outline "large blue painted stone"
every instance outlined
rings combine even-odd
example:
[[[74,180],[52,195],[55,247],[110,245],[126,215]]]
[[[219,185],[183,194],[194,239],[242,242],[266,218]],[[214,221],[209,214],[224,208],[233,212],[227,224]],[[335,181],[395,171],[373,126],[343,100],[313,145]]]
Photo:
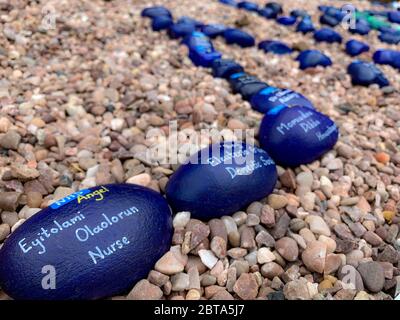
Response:
[[[210,24],[208,25],[204,25],[201,29],[201,30],[204,34],[210,38],[214,39],[215,38],[218,36],[222,35],[225,30],[226,30],[226,26],[225,26],[221,24]]]
[[[338,137],[338,128],[331,119],[315,110],[310,108],[297,106],[290,108],[283,106],[271,110],[264,116],[260,128],[259,136],[260,146],[269,153],[276,163],[285,166],[293,167],[309,163],[318,159],[325,153],[333,148],[337,141]]]
[[[236,44],[242,47],[250,47],[255,45],[255,38],[246,32],[235,28],[230,28],[226,30],[225,30],[223,34],[223,36],[228,44]]]
[[[294,50],[284,43],[280,41],[272,40],[267,40],[260,42],[258,45],[258,47],[266,52],[270,52],[281,55],[286,54],[290,54]]]
[[[134,286],[137,281],[145,278],[159,258],[169,249],[173,231],[171,211],[165,199],[159,194],[147,188],[129,184],[115,184],[95,187],[87,190],[82,190],[55,203],[30,218],[10,235],[0,250],[0,284],[2,289],[14,299],[47,300],[85,299],[97,299],[125,293]],[[53,283],[49,280],[55,274],[55,289],[48,286]]]
[[[214,60],[221,58],[222,54],[215,50],[211,42],[208,37],[206,37],[203,33],[195,31],[190,35],[186,37],[183,41],[184,45],[185,43],[189,49],[189,57],[196,66],[211,67]]]
[[[189,158],[188,162],[180,166],[176,172],[171,176],[166,188],[167,200],[175,212],[184,211],[190,211],[193,217],[203,220],[207,220],[225,215],[230,215],[244,208],[253,202],[261,199],[271,193],[276,183],[277,177],[276,167],[273,161],[265,151],[259,148],[242,143],[226,142],[211,145],[201,150]]]
[[[388,86],[389,82],[381,70],[373,63],[358,60],[351,63],[348,67],[347,71],[351,78],[354,85],[368,86],[372,84],[377,84],[381,87]]]
[[[253,12],[257,12],[258,10],[258,4],[248,1],[240,1],[242,2],[238,2],[237,5],[238,8]]]
[[[173,20],[170,16],[164,15],[166,16],[158,16],[153,18],[152,23],[152,30],[155,31],[159,31],[167,29],[172,26],[173,22]]]
[[[388,20],[391,22],[400,24],[400,11],[392,11],[388,12]]]
[[[228,79],[231,75],[244,72],[244,70],[242,66],[233,60],[229,59],[217,59],[213,61],[212,68],[213,76],[216,77],[221,78]]]
[[[296,22],[297,18],[293,16],[280,16],[282,17],[278,17],[276,21],[280,24],[282,25],[289,26],[294,25]]]
[[[318,42],[323,42],[334,43],[336,42],[341,43],[342,41],[342,36],[337,32],[330,28],[321,28],[314,33],[314,39]]]
[[[231,75],[228,80],[234,93],[239,93],[245,101],[249,101],[253,95],[257,93],[268,86],[267,84],[258,78],[244,73],[237,73]]]
[[[373,59],[375,63],[380,64],[389,65],[395,68],[396,68],[400,69],[400,51],[393,50],[387,49],[382,49],[376,51],[373,56]]]
[[[296,31],[299,32],[301,32],[305,34],[310,32],[314,32],[315,30],[315,28],[313,24],[311,19],[307,17],[305,18],[303,18],[296,27]]]
[[[367,35],[370,31],[371,29],[367,21],[363,20],[358,20],[355,25],[355,28],[349,28],[349,32],[353,34]]]
[[[152,19],[159,16],[167,16],[172,17],[171,12],[166,8],[162,6],[153,6],[155,7],[151,7],[143,9],[141,13],[141,16],[150,18]]]
[[[192,33],[196,30],[196,25],[192,23],[178,23],[178,22],[171,25],[168,30],[169,36],[174,39],[186,37]]]
[[[262,113],[266,113],[272,109],[282,105],[290,107],[295,106],[302,106],[310,108],[314,108],[313,104],[305,97],[299,93],[296,92],[289,89],[284,89],[273,87],[268,87],[264,89],[253,95],[250,101],[252,108]]]
[[[305,50],[300,53],[296,59],[296,60],[300,62],[300,69],[304,70],[305,69],[312,67],[321,66],[326,67],[332,65],[332,63],[331,59],[320,51],[318,50]]]
[[[346,44],[346,52],[351,56],[356,56],[361,54],[361,53],[369,51],[370,48],[369,45],[363,42],[356,40],[352,39],[354,40],[349,40]]]

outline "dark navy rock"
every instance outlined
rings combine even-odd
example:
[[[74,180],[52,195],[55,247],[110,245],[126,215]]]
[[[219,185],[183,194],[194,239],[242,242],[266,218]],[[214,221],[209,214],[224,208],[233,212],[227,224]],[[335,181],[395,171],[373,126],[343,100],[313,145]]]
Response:
[[[253,95],[250,101],[252,108],[262,113],[266,113],[271,110],[282,105],[290,107],[295,106],[303,106],[309,108],[314,108],[313,104],[305,97],[299,93],[296,92],[289,89],[283,89],[269,86],[269,87],[265,88]]]
[[[183,43],[186,44],[189,49],[189,57],[196,66],[211,67],[214,60],[221,58],[222,54],[215,50],[211,42],[208,37],[206,37],[202,32],[194,32],[183,40]]]
[[[290,26],[295,24],[297,19],[296,17],[290,16],[282,16],[277,18],[277,22],[282,25]]]
[[[258,47],[266,52],[270,52],[281,55],[284,54],[288,54],[294,51],[289,46],[282,42],[273,40],[266,40],[261,42],[258,45]]]
[[[100,186],[80,191],[54,203],[30,218],[10,235],[0,250],[0,283],[2,290],[15,299],[46,300],[99,299],[126,293],[140,280],[145,278],[156,262],[170,247],[173,230],[171,211],[165,199],[159,194],[147,188],[130,184],[117,184]]]
[[[273,9],[269,8],[261,8],[263,9],[259,9],[258,14],[268,19],[274,19],[276,18],[278,14]]]
[[[342,41],[342,36],[337,32],[330,28],[321,28],[314,33],[314,39],[318,42],[325,42],[332,43],[336,42],[341,43]]]
[[[330,25],[328,26],[334,27],[340,24],[340,20],[339,20],[332,16],[327,14],[323,14],[320,18],[320,23],[326,25]]]
[[[381,87],[389,86],[389,82],[385,76],[379,68],[375,64],[363,61],[358,61],[353,62],[349,65],[347,70],[352,79],[352,84],[357,85],[368,86],[372,84],[377,84]]]
[[[226,30],[225,30],[223,34],[223,35],[225,39],[228,44],[236,44],[242,47],[250,47],[255,45],[255,38],[246,32],[235,28],[230,28]]]
[[[258,4],[252,2],[246,1],[240,1],[242,2],[238,2],[237,5],[238,8],[243,9],[249,11],[257,12],[258,10]]]
[[[178,19],[177,23],[187,24],[191,24],[195,25],[196,28],[201,28],[204,24],[200,21],[197,20],[190,17],[184,16],[183,16]]]
[[[219,0],[220,3],[231,6],[236,7],[237,7],[237,4],[236,0]]]
[[[381,41],[387,43],[392,44],[396,44],[400,43],[400,32],[381,32],[378,37]]]
[[[274,11],[277,15],[283,13],[282,5],[276,2],[269,2],[267,3],[266,3],[265,7],[270,9]]]
[[[354,34],[367,35],[370,31],[371,29],[368,23],[364,20],[360,20],[356,22],[355,27],[356,28],[349,28],[349,32]]]
[[[231,75],[244,72],[244,70],[242,66],[233,60],[227,59],[215,59],[212,64],[213,76],[216,77],[221,78],[228,79]]]
[[[300,69],[304,70],[305,69],[312,67],[321,66],[326,67],[332,65],[332,63],[331,59],[320,51],[318,50],[305,50],[300,53],[296,60],[300,62]]]
[[[400,69],[400,51],[393,50],[387,49],[382,49],[376,51],[373,56],[373,59],[375,63],[380,64],[389,65],[395,68],[396,68]]]
[[[153,31],[158,31],[162,30],[169,29],[170,25],[171,27],[173,23],[173,19],[171,17],[167,16],[158,16],[152,19],[152,27]]]
[[[330,8],[332,8],[331,6],[323,5],[319,5],[318,7],[318,11],[319,10],[324,13]]]
[[[230,76],[229,81],[230,84],[234,93],[239,93],[243,99],[249,101],[253,95],[257,93],[268,86],[267,84],[256,77],[249,75],[245,73],[237,73]]]
[[[307,11],[300,9],[295,9],[290,12],[290,15],[295,17],[297,18],[301,18],[310,17],[310,16]]]
[[[196,26],[194,24],[190,23],[175,23],[169,27],[168,32],[171,38],[175,39],[185,37],[191,34],[196,30]]]
[[[310,32],[314,32],[315,31],[315,27],[314,26],[311,19],[309,18],[303,18],[297,26],[296,29],[297,32],[301,32],[305,34]]]
[[[171,12],[166,8],[162,6],[155,6],[153,7],[146,8],[141,12],[141,16],[146,17],[148,17],[152,19],[159,16],[167,16],[172,17]]]
[[[259,139],[261,147],[269,153],[276,163],[285,166],[293,167],[312,162],[318,159],[325,153],[333,148],[337,141],[338,137],[338,129],[334,122],[326,116],[311,108],[296,106],[290,108],[281,106],[269,111],[264,117],[260,126]]]
[[[388,20],[391,22],[400,24],[400,11],[392,11],[388,12]]]
[[[210,38],[214,39],[215,38],[218,36],[222,35],[225,30],[227,29],[226,26],[225,26],[221,24],[211,24],[209,25],[204,25],[201,29],[201,30],[204,34]]]
[[[369,51],[370,48],[369,45],[363,42],[356,40],[352,39],[354,40],[349,40],[346,44],[346,52],[351,56],[356,56],[361,54],[361,53]]]
[[[189,158],[188,162],[179,167],[177,171],[172,175],[166,187],[166,196],[169,203],[175,212],[190,211],[193,218],[206,220],[232,214],[244,208],[253,202],[263,198],[272,192],[277,180],[277,175],[275,163],[264,150],[244,143],[227,142],[211,145],[201,150]]]

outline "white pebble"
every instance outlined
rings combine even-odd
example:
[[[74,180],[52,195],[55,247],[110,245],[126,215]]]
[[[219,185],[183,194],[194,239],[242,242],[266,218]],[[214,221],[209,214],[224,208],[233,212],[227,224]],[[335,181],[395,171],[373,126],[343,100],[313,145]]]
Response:
[[[173,227],[176,229],[182,229],[186,226],[190,219],[190,212],[184,211],[180,212],[178,212],[175,216],[173,220]]]
[[[215,266],[218,261],[218,260],[215,256],[211,250],[206,250],[202,249],[204,250],[199,250],[198,254],[199,254],[201,260],[204,265],[211,269]]]

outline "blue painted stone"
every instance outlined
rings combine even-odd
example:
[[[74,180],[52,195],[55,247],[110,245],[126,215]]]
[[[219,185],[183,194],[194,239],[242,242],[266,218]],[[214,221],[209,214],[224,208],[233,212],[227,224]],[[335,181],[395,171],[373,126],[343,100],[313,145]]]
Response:
[[[391,22],[400,24],[400,11],[392,11],[388,12],[388,20]]]
[[[266,52],[270,52],[281,55],[285,54],[289,54],[294,51],[289,46],[282,42],[273,40],[267,40],[260,42],[258,45],[258,47]]]
[[[204,25],[201,29],[201,30],[204,34],[210,38],[214,39],[215,38],[218,36],[222,35],[225,30],[226,30],[226,26],[225,26],[221,24],[210,24],[208,25]]]
[[[250,101],[252,108],[262,113],[266,113],[275,108],[283,105],[288,107],[299,106],[303,106],[309,108],[314,108],[313,104],[305,97],[299,93],[296,92],[289,89],[284,89],[273,87],[267,87],[257,93],[253,95]]]
[[[318,11],[319,10],[324,13],[330,8],[332,8],[331,6],[323,5],[319,5],[318,7]]]
[[[274,11],[277,15],[283,13],[282,5],[276,2],[269,2],[267,3],[266,3],[265,7],[270,9]]]
[[[296,17],[290,16],[282,16],[278,18],[277,19],[277,23],[281,24],[282,25],[291,26],[295,24],[297,19]]]
[[[356,28],[349,28],[349,32],[353,34],[367,35],[370,31],[371,29],[368,23],[364,20],[360,20],[356,22],[355,27]]]
[[[234,93],[239,93],[245,101],[249,101],[253,95],[257,93],[268,86],[267,84],[256,77],[249,75],[245,73],[238,73],[232,74],[229,78],[229,82]]]
[[[191,24],[195,25],[196,28],[201,28],[204,24],[200,21],[197,20],[190,17],[184,16],[183,16],[178,19],[177,23],[187,24]]]
[[[370,48],[369,45],[363,42],[356,40],[352,39],[354,40],[349,40],[346,44],[346,52],[351,56],[356,56],[361,54],[361,53],[369,51]]]
[[[304,70],[305,69],[312,67],[321,66],[326,67],[332,65],[332,63],[331,59],[320,51],[318,50],[305,50],[300,53],[296,60],[300,62],[300,69]]]
[[[386,43],[393,44],[399,44],[400,42],[400,32],[381,32],[378,37],[381,41]]]
[[[332,16],[327,14],[323,14],[320,18],[320,23],[326,25],[330,25],[328,26],[334,27],[340,24],[340,20],[339,20]]]
[[[173,24],[173,20],[171,17],[167,16],[156,16],[158,17],[154,17],[152,21],[152,30],[155,31],[159,31],[167,29]]]
[[[260,15],[268,19],[275,19],[277,16],[278,15],[273,9],[269,8],[262,8],[258,10],[259,15]]]
[[[190,23],[175,23],[169,27],[168,32],[170,37],[174,39],[181,38],[185,37],[191,34],[196,30],[196,26],[194,24]]]
[[[314,33],[314,39],[318,42],[323,42],[334,43],[336,42],[341,43],[342,41],[342,36],[337,32],[330,28],[321,28]]]
[[[389,65],[395,68],[396,68],[400,69],[400,51],[393,50],[387,49],[382,49],[376,51],[373,56],[373,59],[375,63],[380,64]]]
[[[248,11],[257,12],[258,10],[258,4],[252,2],[246,1],[240,1],[242,2],[238,2],[237,5],[238,8],[243,9]]]
[[[246,32],[235,28],[229,28],[224,31],[223,36],[228,44],[236,44],[242,47],[250,47],[255,45],[255,38]]]
[[[219,0],[220,3],[231,6],[236,7],[237,7],[237,4],[236,0]]]
[[[349,65],[347,70],[352,79],[352,84],[357,85],[368,86],[372,84],[377,84],[381,87],[388,86],[389,82],[385,76],[379,68],[375,64],[363,61],[358,60],[353,62]]]
[[[212,66],[213,76],[216,77],[220,78],[229,79],[230,76],[236,73],[243,73],[244,71],[243,67],[239,64],[233,60],[227,59],[217,59],[213,61]]]
[[[180,166],[176,172],[172,175],[166,187],[166,196],[169,203],[175,212],[184,211],[190,211],[193,217],[203,220],[207,220],[225,215],[230,215],[244,208],[253,202],[261,199],[271,193],[277,181],[277,175],[275,163],[264,150],[247,144],[235,142],[227,142],[210,145],[189,158],[188,162]]]
[[[147,188],[129,184],[116,184],[95,187],[90,189],[82,190],[55,203],[30,218],[10,235],[0,250],[0,285],[5,292],[15,299],[46,300],[98,299],[125,293],[134,286],[136,282],[146,277],[157,261],[170,247],[173,230],[171,211],[165,199],[159,194]],[[45,276],[54,273],[45,268],[53,267],[55,272],[55,289],[43,289],[42,282]]]
[[[312,162],[318,159],[325,153],[333,148],[337,141],[339,132],[337,127],[331,119],[315,110],[305,107],[297,106],[289,108],[282,106],[271,110],[264,116],[260,128],[259,136],[260,146],[269,153],[276,163],[285,166],[293,167]]]
[[[300,9],[295,9],[290,12],[290,15],[295,17],[298,18],[303,18],[310,17],[310,16],[307,11]]]
[[[301,32],[305,34],[310,32],[314,32],[315,31],[315,27],[314,26],[311,19],[309,18],[303,18],[297,26],[296,29],[297,32]]]
[[[184,45],[185,43],[189,49],[189,57],[193,63],[197,66],[207,67],[211,67],[214,60],[221,58],[222,54],[215,50],[211,42],[208,37],[206,37],[203,33],[195,31],[190,35],[186,37],[183,41]]]
[[[152,19],[159,16],[167,16],[172,17],[171,12],[166,8],[162,6],[156,6],[152,7],[146,8],[141,12],[141,16],[150,18]]]

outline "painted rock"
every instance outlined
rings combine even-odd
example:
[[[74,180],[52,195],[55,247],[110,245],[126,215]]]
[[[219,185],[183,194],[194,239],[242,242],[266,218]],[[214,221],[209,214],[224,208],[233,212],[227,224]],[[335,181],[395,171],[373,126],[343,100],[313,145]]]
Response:
[[[195,24],[191,23],[178,23],[178,22],[171,25],[168,30],[169,36],[174,39],[181,38],[185,37],[193,33],[196,29],[196,28]]]
[[[388,20],[391,22],[395,23],[400,24],[400,11],[391,11],[389,12],[388,13]]]
[[[210,24],[208,25],[204,25],[201,29],[201,30],[204,34],[210,38],[214,39],[215,38],[218,36],[222,35],[226,28],[224,25],[220,24]]]
[[[332,65],[332,63],[331,59],[320,51],[318,50],[305,50],[300,53],[296,60],[300,62],[300,69],[304,70],[305,69],[312,67],[321,66],[326,67]]]
[[[281,24],[282,25],[290,26],[295,24],[297,19],[296,17],[292,16],[282,16],[278,18],[277,19],[277,23]]]
[[[252,96],[261,90],[267,87],[267,84],[256,77],[252,76],[242,72],[243,73],[237,73],[230,76],[229,81],[230,84],[234,93],[239,93],[244,100],[250,100]]]
[[[311,19],[307,17],[305,18],[303,18],[297,26],[296,29],[297,32],[301,32],[305,34],[310,32],[314,32],[315,30],[315,28],[313,24]]]
[[[272,87],[268,87],[264,89],[253,95],[250,101],[252,108],[262,113],[266,113],[270,110],[277,107],[282,105],[290,107],[295,106],[303,106],[309,108],[314,108],[313,104],[305,97],[299,93],[293,91],[288,89],[283,89]]]
[[[282,42],[273,40],[266,40],[259,43],[258,47],[266,52],[270,52],[281,55],[284,54],[288,54],[294,51],[289,47],[289,46]]]
[[[193,217],[203,220],[207,220],[233,214],[253,202],[261,199],[271,193],[277,181],[277,173],[275,163],[264,150],[244,143],[225,142],[211,145],[201,150],[189,158],[186,164],[181,165],[171,177],[166,187],[166,193],[167,199],[174,211],[190,211]]]
[[[268,2],[267,4],[266,2],[265,8],[269,8],[270,9],[278,15],[279,14],[283,13],[282,5],[276,2]]]
[[[369,45],[363,42],[356,40],[349,40],[346,44],[346,52],[351,56],[356,56],[361,54],[361,53],[369,51],[370,48]]]
[[[378,50],[374,53],[373,58],[374,62],[378,64],[383,64],[392,66],[392,67],[400,69],[400,51],[393,50],[387,49],[380,49],[382,50]]]
[[[145,278],[159,258],[169,249],[173,231],[171,211],[165,199],[159,194],[147,188],[130,184],[115,184],[96,187],[80,191],[54,203],[30,218],[10,235],[0,250],[0,285],[5,292],[15,299],[43,300],[98,299],[125,293],[138,281]]]
[[[258,4],[252,2],[246,1],[240,1],[242,2],[238,2],[237,5],[238,8],[243,9],[248,11],[252,11],[254,12],[258,11]]]
[[[237,7],[237,4],[236,0],[219,0],[220,3],[231,6],[236,7]]]
[[[189,57],[196,66],[209,67],[211,66],[213,61],[217,59],[221,58],[222,54],[216,51],[208,37],[206,37],[203,33],[195,31],[190,35],[186,37],[183,41],[184,45],[185,43],[189,49]]]
[[[146,8],[141,12],[141,16],[150,18],[152,19],[159,16],[167,16],[172,17],[171,12],[166,8],[162,6],[156,6],[152,7]]]
[[[356,28],[349,28],[349,32],[354,34],[367,35],[370,31],[371,29],[368,23],[364,20],[360,20],[356,22],[355,27]]]
[[[177,23],[190,24],[196,25],[194,26],[197,28],[201,28],[204,24],[200,21],[187,16],[181,16],[177,22]]]
[[[152,30],[155,31],[159,31],[167,29],[171,27],[173,23],[173,19],[169,16],[164,15],[166,16],[158,16],[152,19]]]
[[[378,37],[381,41],[390,44],[399,44],[400,42],[400,31],[395,31],[391,32],[381,32]]]
[[[229,28],[224,31],[223,36],[228,44],[236,44],[242,47],[250,47],[255,45],[255,41],[254,37],[249,34],[248,33],[238,29],[233,28]]]
[[[372,84],[377,84],[381,87],[388,86],[389,82],[383,73],[375,64],[363,61],[358,60],[351,63],[348,67],[347,72],[351,77],[353,85],[357,85],[368,86]]]
[[[259,8],[258,14],[263,17],[269,19],[274,19],[276,18],[278,14],[273,10],[270,8],[261,8],[260,10]]]
[[[320,18],[320,23],[325,25],[329,25],[330,27],[334,27],[340,24],[340,20],[339,20],[332,16],[327,14],[323,14]]]
[[[229,79],[230,76],[237,73],[243,73],[244,71],[243,67],[239,64],[233,60],[229,59],[215,59],[212,64],[212,68],[213,76],[216,77],[220,78]]]
[[[330,28],[321,28],[314,33],[314,39],[318,42],[323,42],[334,43],[336,42],[341,43],[342,41],[342,36],[337,32]]]
[[[310,17],[310,16],[307,11],[300,9],[295,9],[290,12],[290,15],[295,17],[297,18],[301,18]]]
[[[261,147],[269,153],[276,163],[285,166],[293,167],[309,163],[318,159],[325,153],[333,148],[337,141],[338,137],[338,128],[331,119],[315,110],[305,107],[296,106],[291,108],[281,106],[269,111],[264,117],[260,126],[259,139]]]

